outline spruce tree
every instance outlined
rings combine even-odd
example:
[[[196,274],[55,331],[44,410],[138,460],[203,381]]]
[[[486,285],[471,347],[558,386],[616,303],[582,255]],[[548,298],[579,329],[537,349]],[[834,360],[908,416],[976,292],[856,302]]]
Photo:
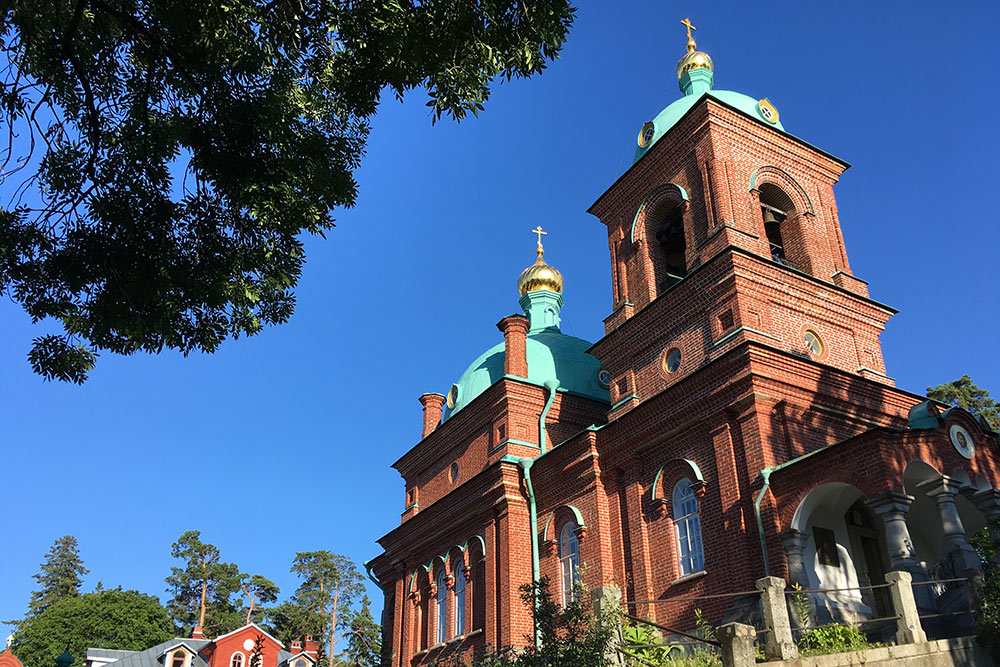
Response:
[[[33,575],[41,587],[33,592],[29,604],[28,618],[38,615],[54,603],[65,598],[78,596],[83,575],[90,573],[84,566],[78,551],[78,544],[75,537],[68,535],[56,540],[47,554],[38,574]]]

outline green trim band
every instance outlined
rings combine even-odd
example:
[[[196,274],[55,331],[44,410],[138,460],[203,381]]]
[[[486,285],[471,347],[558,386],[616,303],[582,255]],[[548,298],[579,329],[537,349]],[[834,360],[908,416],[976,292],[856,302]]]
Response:
[[[488,454],[491,455],[495,453],[507,444],[513,444],[521,446],[529,447],[533,449],[540,449],[538,445],[524,441],[510,438],[506,439],[489,450]]]
[[[694,474],[697,482],[705,483],[705,480],[700,469],[695,462],[685,458],[672,458],[662,465],[655,475],[651,490],[651,502],[665,501],[667,499],[662,496],[658,498],[656,494],[662,474],[666,466],[674,462],[682,462],[688,465]]]
[[[611,407],[612,411],[616,409],[622,405],[626,402],[634,398],[639,399],[639,395],[632,393],[625,397],[620,400]]]
[[[720,345],[730,338],[741,332],[747,332],[756,334],[780,342],[780,338],[774,336],[758,330],[753,329],[748,327],[740,326],[724,336],[717,341],[713,343],[713,347]]]

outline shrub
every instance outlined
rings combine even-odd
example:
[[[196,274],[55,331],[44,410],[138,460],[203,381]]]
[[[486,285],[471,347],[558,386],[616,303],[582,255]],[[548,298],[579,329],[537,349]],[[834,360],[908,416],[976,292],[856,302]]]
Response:
[[[876,645],[869,642],[863,633],[852,627],[834,625],[811,629],[802,636],[798,643],[800,654],[806,656],[827,654],[861,650],[874,647]]]

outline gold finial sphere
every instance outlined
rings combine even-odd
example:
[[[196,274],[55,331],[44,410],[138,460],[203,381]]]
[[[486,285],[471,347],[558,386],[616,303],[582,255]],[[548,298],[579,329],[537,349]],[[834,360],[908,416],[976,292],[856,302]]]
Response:
[[[547,233],[539,226],[531,232],[538,236],[536,252],[536,260],[534,264],[523,271],[517,281],[518,294],[523,295],[531,291],[546,289],[559,293],[563,292],[563,279],[559,271],[545,262],[543,257],[544,249],[540,238]]]
[[[694,69],[703,68],[714,72],[714,65],[710,56],[706,53],[696,50],[697,45],[692,36],[691,31],[696,28],[691,24],[688,18],[680,21],[687,29],[687,41],[686,48],[687,52],[678,62],[676,72],[679,80],[686,72]]]

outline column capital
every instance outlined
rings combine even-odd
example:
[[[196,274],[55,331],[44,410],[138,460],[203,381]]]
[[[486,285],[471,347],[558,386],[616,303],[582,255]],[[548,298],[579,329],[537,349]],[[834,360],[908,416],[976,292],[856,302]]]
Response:
[[[804,548],[807,535],[803,532],[793,528],[789,528],[779,534],[786,552],[790,550],[800,551]]]
[[[887,515],[898,514],[905,515],[913,501],[914,497],[907,494],[892,491],[888,491],[868,499],[866,503],[870,509],[885,519]]]
[[[971,493],[970,499],[979,511],[980,511],[990,520],[1000,519],[1000,491],[993,489],[987,489]]]
[[[943,498],[953,498],[964,487],[962,482],[946,475],[941,475],[940,477],[920,483],[917,488],[927,495],[936,499]]]

